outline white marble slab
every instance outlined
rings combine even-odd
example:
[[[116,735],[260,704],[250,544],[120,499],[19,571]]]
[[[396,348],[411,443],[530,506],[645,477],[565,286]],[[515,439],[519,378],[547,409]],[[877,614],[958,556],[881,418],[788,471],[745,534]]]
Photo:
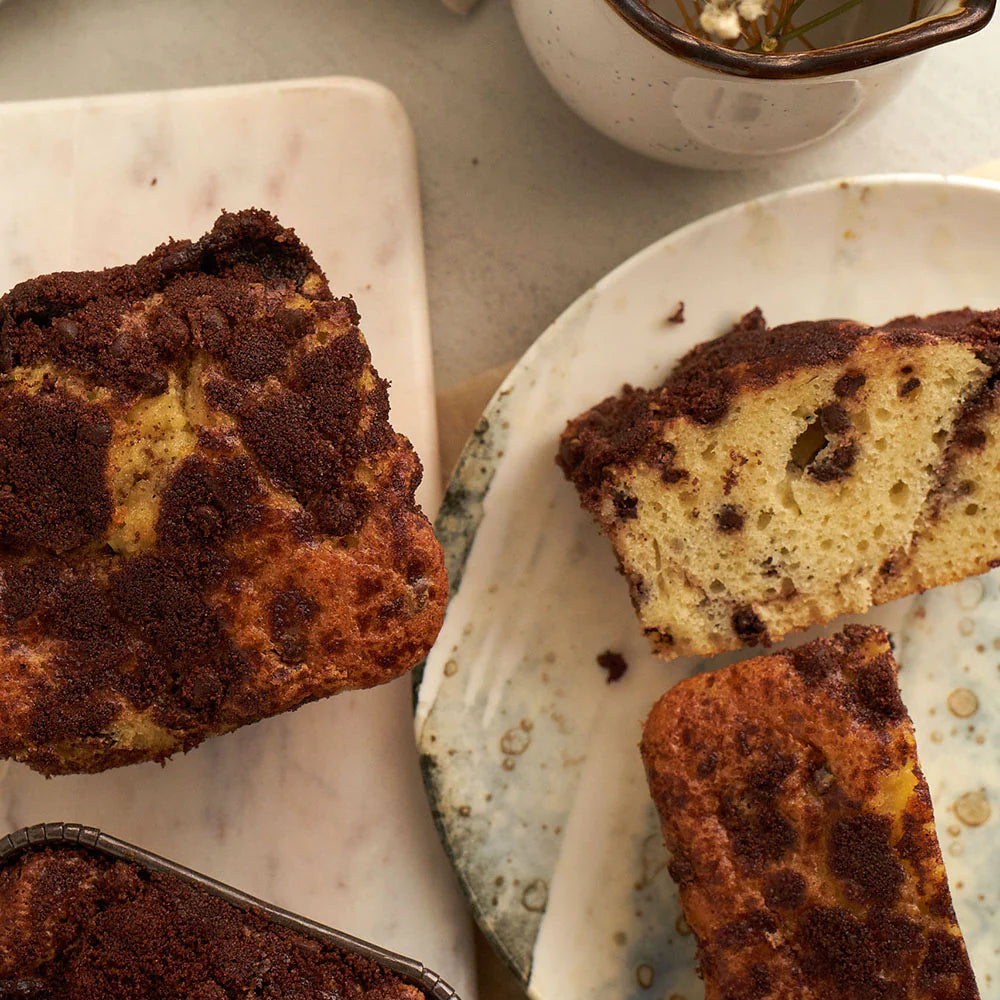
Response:
[[[426,465],[421,503],[436,508],[438,475],[433,387],[414,143],[405,113],[391,92],[363,80],[335,79],[0,106],[0,289],[41,272],[130,262],[169,236],[199,236],[221,210],[257,205],[272,210],[311,246],[335,293],[354,293],[377,368],[392,380],[392,423],[410,437]],[[18,764],[0,770],[0,825],[4,831],[33,822],[71,820],[92,824],[295,911],[418,958],[450,981],[467,998],[474,994],[470,926],[432,825],[420,781],[412,735],[408,678],[378,690],[344,695],[212,741],[163,767],[145,764],[93,776],[44,779]]]

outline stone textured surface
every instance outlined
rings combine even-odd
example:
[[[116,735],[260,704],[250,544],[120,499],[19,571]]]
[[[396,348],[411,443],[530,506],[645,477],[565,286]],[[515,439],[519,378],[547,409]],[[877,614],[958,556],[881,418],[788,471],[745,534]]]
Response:
[[[411,439],[426,468],[418,500],[432,512],[438,499],[434,408],[415,167],[411,133],[399,103],[387,91],[365,82],[310,83],[40,104],[0,105],[0,188],[19,197],[0,199],[0,287],[52,269],[97,267],[132,260],[168,236],[198,236],[222,209],[266,204],[307,242],[337,290],[354,293],[380,373],[392,380],[392,420]],[[470,923],[431,823],[413,747],[410,680],[405,678],[378,690],[340,696],[215,741],[165,766],[139,765],[100,775],[46,780],[19,764],[0,769],[0,825],[4,832],[38,821],[71,820],[91,824],[287,908],[414,957],[440,973],[466,997],[473,996]]]

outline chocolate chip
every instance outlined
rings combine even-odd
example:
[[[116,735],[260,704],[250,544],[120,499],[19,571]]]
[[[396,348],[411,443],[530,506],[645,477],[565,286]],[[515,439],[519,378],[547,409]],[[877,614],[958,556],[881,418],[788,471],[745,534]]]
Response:
[[[899,569],[899,562],[898,555],[894,553],[885,559],[879,569],[879,574],[883,577],[887,578],[897,573]]]
[[[901,397],[905,397],[916,389],[921,385],[921,379],[914,377],[901,384],[898,390],[898,395]]]
[[[301,634],[294,632],[288,632],[280,637],[277,643],[277,650],[280,661],[288,665],[296,665],[304,662],[306,658],[307,647],[304,639]]]
[[[77,323],[70,319],[65,317],[59,317],[53,321],[53,331],[58,342],[62,345],[67,345],[75,341],[79,334],[79,328]]]
[[[298,340],[309,334],[312,328],[312,323],[304,311],[299,309],[283,308],[276,313],[276,319],[286,339],[293,342]]]
[[[844,407],[838,403],[831,403],[822,407],[819,411],[820,424],[825,431],[830,434],[842,434],[851,428],[851,421]]]
[[[143,384],[143,390],[146,395],[153,396],[161,395],[166,392],[169,385],[169,374],[164,368],[155,368],[144,377]]]
[[[960,426],[955,430],[953,439],[956,446],[973,450],[981,449],[986,443],[987,437],[985,432],[981,427],[971,426]]]
[[[667,648],[673,646],[675,641],[670,631],[658,628],[647,628],[645,632],[655,646]]]
[[[852,398],[856,393],[867,381],[866,376],[860,373],[849,373],[840,377],[835,384],[833,388],[834,394],[840,398]]]
[[[620,490],[616,490],[612,496],[612,500],[617,517],[622,520],[629,520],[638,518],[637,510],[638,499]]]
[[[112,440],[112,430],[109,424],[90,422],[80,426],[78,433],[78,439],[87,444],[99,447],[107,445]]]
[[[734,632],[745,642],[759,642],[766,637],[766,627],[751,605],[745,605],[736,609],[732,615],[731,622]]]
[[[812,464],[808,470],[810,475],[818,482],[825,483],[837,481],[846,478],[855,461],[858,449],[856,443],[850,442],[836,448],[833,452]]]
[[[719,529],[723,532],[728,533],[738,532],[743,528],[745,519],[743,514],[737,507],[727,504],[721,506],[714,516]]]
[[[205,255],[201,246],[196,243],[180,244],[179,249],[160,258],[157,265],[162,274],[170,276],[184,272],[202,270]]]

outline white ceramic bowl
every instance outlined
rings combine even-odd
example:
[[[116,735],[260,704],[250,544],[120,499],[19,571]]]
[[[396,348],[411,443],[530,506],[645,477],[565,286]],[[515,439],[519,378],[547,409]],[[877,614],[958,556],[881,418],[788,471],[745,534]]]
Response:
[[[822,139],[850,124],[857,125],[896,94],[915,68],[914,54],[933,45],[980,30],[991,18],[996,0],[923,0],[928,17],[894,30],[885,30],[888,0],[862,7],[869,21],[843,22],[847,38],[865,36],[839,45],[836,34],[819,39],[829,47],[791,54],[751,55],[700,40],[673,25],[636,0],[512,0],[517,20],[531,54],[554,88],[579,115],[602,132],[630,148],[662,160],[686,166],[735,170],[761,165]]]

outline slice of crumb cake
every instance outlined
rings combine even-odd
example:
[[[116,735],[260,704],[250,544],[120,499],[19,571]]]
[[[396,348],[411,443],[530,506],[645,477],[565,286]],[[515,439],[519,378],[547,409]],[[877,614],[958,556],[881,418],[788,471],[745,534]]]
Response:
[[[51,274],[25,282],[0,299],[0,753],[47,773],[90,772],[139,761],[159,760],[213,736],[343,690],[371,687],[399,676],[426,655],[442,623],[447,590],[442,551],[414,497],[422,467],[409,442],[389,425],[388,385],[373,368],[353,299],[334,297],[310,250],[266,212],[225,213],[200,240],[169,242],[133,265],[96,272]]]
[[[1000,557],[1000,450],[994,387],[1000,326],[995,314],[953,313],[950,319],[904,320],[880,329],[837,320],[768,328],[757,310],[724,337],[700,345],[686,355],[661,387],[651,390],[628,388],[568,423],[557,460],[615,548],[643,626],[661,656],[704,655],[769,641],[845,613],[863,613],[871,604],[985,571]]]
[[[936,833],[928,787],[918,764],[913,728],[899,694],[895,664],[886,634],[879,628],[850,626],[838,635],[683,681],[660,699],[645,724],[641,747],[651,792],[673,857],[669,868],[697,941],[707,1000],[750,998],[757,1000],[975,1000],[979,995],[954,912]]]

